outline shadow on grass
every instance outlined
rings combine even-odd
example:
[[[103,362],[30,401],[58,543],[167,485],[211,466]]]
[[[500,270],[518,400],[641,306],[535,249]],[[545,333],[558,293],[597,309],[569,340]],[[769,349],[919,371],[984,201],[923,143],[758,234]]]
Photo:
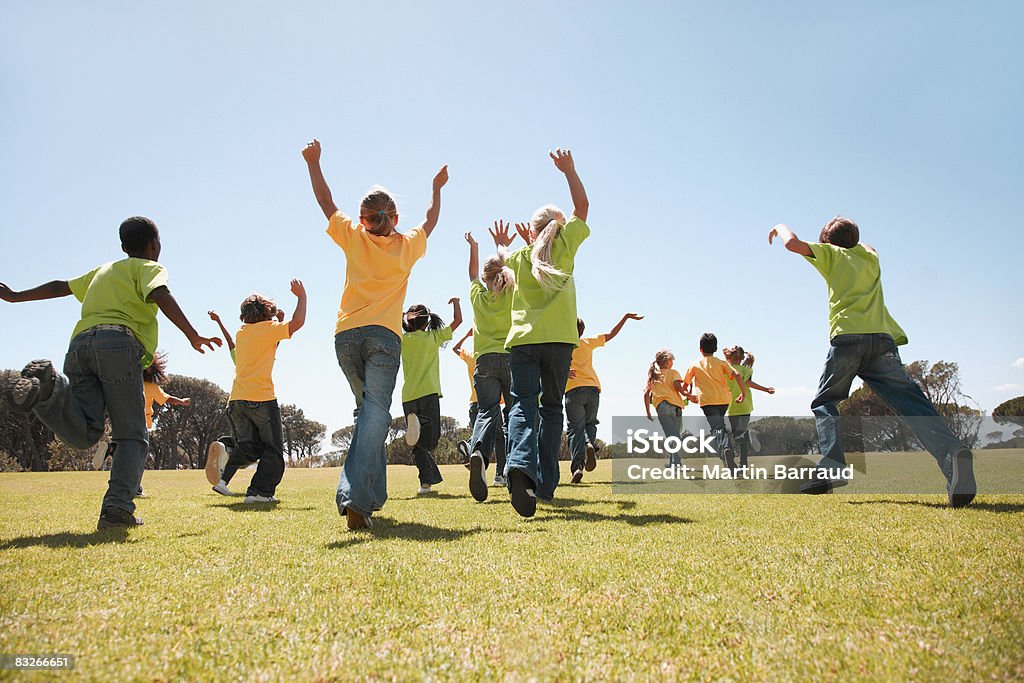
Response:
[[[311,511],[319,509],[311,506],[301,507],[282,507],[280,503],[246,503],[239,501],[228,503],[217,503],[206,505],[210,508],[216,508],[229,510],[235,512],[247,512],[264,513],[279,510],[283,512],[302,511]]]
[[[397,522],[390,519],[375,517],[373,529],[357,532],[350,532],[348,537],[327,544],[327,549],[342,549],[371,541],[396,539],[421,542],[448,542],[460,540],[484,531],[480,528],[464,529],[448,529],[415,522]]]
[[[694,523],[693,519],[670,514],[607,514],[559,506],[556,500],[555,504],[548,504],[538,509],[538,515],[545,515],[550,514],[574,521],[591,522],[618,522],[633,526],[645,526],[651,524],[689,524]]]
[[[123,528],[111,528],[87,533],[77,533],[67,532],[43,535],[19,537],[0,543],[0,550],[38,546],[54,548],[85,548],[106,543],[124,543],[128,541],[128,531]]]
[[[967,511],[974,510],[995,513],[1024,513],[1024,504],[1014,503],[997,503],[973,502],[963,509]],[[902,500],[882,499],[880,500],[846,501],[851,505],[897,505],[927,507],[937,509],[952,509],[948,504],[923,501],[912,501]]]

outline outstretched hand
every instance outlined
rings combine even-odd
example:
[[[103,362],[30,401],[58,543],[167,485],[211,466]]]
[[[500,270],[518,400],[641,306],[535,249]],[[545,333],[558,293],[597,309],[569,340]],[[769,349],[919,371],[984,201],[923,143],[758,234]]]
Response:
[[[217,322],[221,322],[221,320],[219,316],[215,311],[211,310],[207,312],[212,321]]]
[[[503,220],[494,221],[494,229],[488,229],[497,247],[509,247],[515,239],[516,235],[509,235],[509,232],[512,227],[511,223],[506,224]],[[518,223],[515,227],[519,230]]]
[[[574,162],[571,151],[567,149],[565,150],[558,148],[553,152],[549,152],[549,155],[553,161],[557,169],[564,174],[567,174],[574,171]]]
[[[768,235],[768,241],[770,246],[773,242],[773,239],[779,236],[779,227],[785,227],[782,223],[773,227],[770,231]]]
[[[474,248],[478,246],[478,243],[473,236],[471,232],[465,232],[465,239],[470,246]]]
[[[634,313],[628,313],[624,316],[626,319],[637,320],[641,320],[645,318],[643,317],[645,316]]]
[[[296,297],[303,298],[306,294],[303,283],[297,279],[292,279],[290,283],[290,290]]]
[[[449,179],[448,170],[448,166],[444,165],[438,172],[434,178],[432,186],[433,191],[438,191],[446,185]]]
[[[766,391],[767,391],[768,394],[775,394],[775,390],[776,391],[774,387],[768,387]]]
[[[308,143],[302,151],[302,155],[307,163],[319,163],[321,155],[321,146],[320,141],[314,138],[313,140]]]
[[[13,290],[11,290],[5,283],[0,283],[0,299],[9,302],[15,302],[16,298]]]
[[[212,351],[216,350],[214,346],[219,347],[223,344],[222,340],[217,337],[208,338],[196,335],[197,336],[189,340],[192,347],[201,354],[205,354],[204,347],[208,347]]]
[[[452,297],[448,302],[449,305],[456,305],[460,303],[460,298],[458,297]]]
[[[529,223],[515,223],[515,227],[518,233],[524,240],[528,244],[533,244],[533,239],[532,230]]]

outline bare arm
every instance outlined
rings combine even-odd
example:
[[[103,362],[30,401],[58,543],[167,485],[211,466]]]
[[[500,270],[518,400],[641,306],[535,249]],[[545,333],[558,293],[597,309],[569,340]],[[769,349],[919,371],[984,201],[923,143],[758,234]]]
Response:
[[[302,155],[306,162],[315,198],[324,214],[329,220],[338,210],[333,200],[332,195],[324,177],[320,166],[321,146],[317,139],[313,139],[302,151]]]
[[[563,150],[559,148],[554,152],[548,152],[556,166],[566,177],[569,186],[570,194],[574,206],[573,215],[586,222],[589,209],[589,201],[584,187],[575,169],[573,158],[570,149]]]
[[[200,336],[191,324],[166,286],[162,286],[153,290],[149,296],[149,300],[156,304],[164,314],[186,337],[193,348],[201,353],[205,353],[202,347],[206,346],[214,351],[214,345],[219,346],[223,343],[218,337],[208,338]]]
[[[211,310],[208,313],[211,319],[217,323],[226,341],[229,350],[234,350],[235,346],[232,338],[229,332],[224,325],[219,316],[216,312]]]
[[[291,319],[288,324],[289,326],[289,336],[291,336],[297,331],[302,328],[305,322],[307,303],[307,295],[303,284],[300,280],[294,279],[291,282],[291,291],[297,298],[297,303]]]
[[[428,238],[436,226],[439,216],[441,205],[441,190],[448,181],[448,174],[447,165],[445,165],[439,171],[433,180],[432,187],[432,198],[427,210],[425,219],[422,226]]]
[[[644,400],[646,415],[649,420],[653,420],[651,413],[651,409],[652,391],[648,388],[644,393]]]
[[[449,304],[453,305],[453,318],[450,327],[453,332],[460,326],[463,320],[460,303],[460,299],[458,297],[454,297],[449,300]]]
[[[756,389],[774,395],[775,391],[774,387],[766,387],[761,385],[757,383],[752,380],[747,382],[747,386],[752,389]]]
[[[54,280],[31,289],[20,291],[11,290],[5,283],[0,283],[0,299],[13,303],[44,300],[68,296],[72,294],[68,281]]]
[[[479,277],[479,268],[478,245],[471,232],[465,233],[465,238],[468,243],[470,248],[469,267],[469,278],[471,282],[475,282]]]
[[[740,388],[740,392],[735,401],[737,403],[742,403],[746,396],[749,391],[748,387],[742,376],[734,373],[734,378]]]
[[[681,379],[674,382],[674,388],[680,396],[690,402],[694,403],[698,402],[697,398],[690,392],[690,385],[684,384]]]
[[[775,237],[779,237],[787,250],[805,256],[813,258],[813,253],[808,244],[797,237],[796,234],[783,224],[778,224],[769,232],[768,240],[770,245]]]
[[[638,320],[642,320],[643,316],[633,313],[627,313],[622,318],[612,329],[612,330],[604,335],[604,340],[606,343],[612,340],[620,331],[625,323],[629,319]]]
[[[473,335],[472,327],[455,345],[452,350],[456,355],[461,357],[461,352],[463,343],[470,337]]]
[[[191,398],[181,398],[173,396],[167,396],[166,404],[170,405],[175,406],[187,407],[191,405]]]

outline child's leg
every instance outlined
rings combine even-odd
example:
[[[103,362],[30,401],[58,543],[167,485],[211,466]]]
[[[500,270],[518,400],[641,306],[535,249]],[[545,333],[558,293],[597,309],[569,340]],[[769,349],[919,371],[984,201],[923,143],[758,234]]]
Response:
[[[729,417],[730,426],[732,431],[734,442],[739,453],[741,466],[747,466],[750,449],[750,443],[748,426],[750,419],[750,415],[734,415]]]
[[[432,394],[403,405],[411,405],[413,411],[421,423],[420,437],[413,449],[414,461],[418,469],[420,485],[432,485],[441,483],[443,479],[432,453],[439,442],[440,434],[440,409],[439,398],[437,394]],[[410,412],[407,407],[406,414]]]
[[[281,413],[277,400],[250,403],[244,407],[249,421],[254,427],[260,446],[259,461],[247,491],[247,495],[269,497],[273,496],[283,477],[285,466],[283,453],[284,445]]]
[[[586,387],[577,387],[565,393],[565,405],[566,425],[568,446],[572,457],[570,468],[570,472],[578,472],[584,469],[587,436],[586,435]]]
[[[104,434],[104,404],[102,383],[95,369],[95,357],[93,343],[97,332],[88,331],[78,335],[71,341],[64,363],[64,374],[55,371],[54,389],[47,400],[38,402],[34,409],[35,415],[63,441],[75,448],[86,449],[96,444]]]
[[[226,414],[232,433],[233,446],[227,449],[228,459],[220,478],[226,483],[229,483],[238,470],[247,467],[258,460],[261,448],[252,423],[248,419],[244,401],[230,401],[226,410]]]
[[[495,440],[495,458],[496,464],[495,475],[504,476],[506,464],[506,455],[508,451],[509,417],[512,405],[511,378],[508,366],[508,354],[505,358],[504,373],[499,378],[504,405],[501,411],[501,429]]]
[[[335,340],[337,358],[356,399],[355,428],[352,441],[339,480],[336,501],[340,512],[349,507],[367,517],[383,506],[387,499],[385,442],[391,420],[390,407],[400,362],[401,343],[398,336],[386,328],[378,326],[366,326],[343,331],[336,335]]]
[[[682,427],[681,409],[667,401],[662,401],[656,406],[656,410],[664,438],[673,437],[678,437],[681,435]],[[681,464],[681,453],[669,454],[669,465]]]
[[[475,401],[470,403],[469,408],[469,427],[471,431],[474,427],[479,411],[479,405],[477,401]]]
[[[539,417],[538,398],[540,391],[541,367],[537,345],[523,345],[512,348],[509,355],[509,362],[511,385],[512,406],[510,410],[507,460],[504,472],[507,479],[511,470],[519,469],[536,485],[540,477],[538,469],[538,439],[539,435],[538,422]]]
[[[558,459],[563,431],[563,411],[564,389],[568,378],[573,348],[571,344],[552,343],[542,344],[541,383],[541,420],[539,440],[539,471],[541,476],[536,493],[540,500],[552,500],[559,480],[559,463]]]
[[[474,384],[478,400],[478,413],[470,441],[470,452],[480,452],[484,459],[485,464],[489,464],[495,451],[495,442],[500,432],[501,410],[500,404],[501,396],[501,384],[500,377],[503,372],[507,373],[507,355],[494,353],[481,356],[478,360],[474,376]]]
[[[838,403],[848,397],[852,382],[860,370],[861,360],[870,346],[869,335],[841,335],[832,339],[824,368],[816,395],[812,401],[811,408],[815,416],[820,449],[822,456],[818,463],[819,468],[840,468],[845,466],[845,456],[838,428]]]
[[[597,428],[599,423],[598,416],[600,401],[600,390],[592,386],[589,398],[586,404],[586,433],[587,441],[596,448],[597,444]]]

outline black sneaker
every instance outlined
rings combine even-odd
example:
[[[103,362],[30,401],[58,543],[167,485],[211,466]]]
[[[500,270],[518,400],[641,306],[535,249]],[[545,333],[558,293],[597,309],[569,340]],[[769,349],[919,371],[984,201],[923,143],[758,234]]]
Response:
[[[143,526],[143,520],[124,510],[113,508],[106,508],[101,511],[97,527],[100,530],[108,528],[122,528],[139,526]]]
[[[848,485],[847,479],[821,479],[815,478],[805,482],[801,485],[799,490],[801,494],[818,495],[830,493],[833,489]]]
[[[570,483],[575,484],[580,483],[583,479],[583,470],[574,470],[571,475]]]
[[[483,457],[479,452],[475,452],[470,456],[469,475],[469,485],[470,491],[474,499],[478,502],[482,502],[486,500],[488,495],[488,489],[485,477],[485,465]]]
[[[732,449],[728,447],[724,449],[724,458],[727,465],[730,471],[735,471],[737,466],[736,463],[734,452]]]
[[[973,454],[968,448],[962,448],[951,456],[950,465],[950,477],[948,485],[948,501],[950,506],[956,508],[968,506],[973,500],[977,491],[973,468]]]
[[[596,467],[596,451],[593,445],[588,443],[586,447],[584,469],[589,472],[594,470]]]
[[[468,470],[471,456],[468,442],[459,440],[457,443],[457,450],[461,457],[461,464],[465,465]]]
[[[510,491],[512,505],[516,512],[523,517],[529,518],[534,516],[536,511],[536,505],[535,484],[524,472],[518,469],[511,469],[507,477]]]

